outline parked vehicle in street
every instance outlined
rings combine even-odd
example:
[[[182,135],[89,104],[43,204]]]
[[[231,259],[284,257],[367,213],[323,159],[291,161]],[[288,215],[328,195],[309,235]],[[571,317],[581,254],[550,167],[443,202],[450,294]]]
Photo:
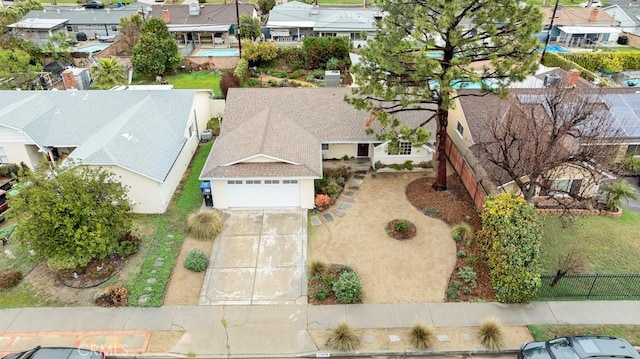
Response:
[[[100,9],[104,8],[104,4],[100,1],[96,0],[90,0],[81,5],[85,8],[92,9]]]
[[[591,3],[591,8],[594,8],[601,7],[604,5],[598,0],[593,0]],[[587,1],[580,4],[579,5],[580,7],[585,8],[589,6],[589,1]]]
[[[13,353],[3,357],[2,359],[105,359],[106,357],[103,352],[80,348],[64,347],[41,347],[39,346],[25,352]]]
[[[543,342],[530,342],[523,345],[518,352],[518,359],[578,359],[617,358],[640,359],[640,355],[629,342],[624,339],[620,338],[604,336],[569,336],[567,337],[562,337]]]

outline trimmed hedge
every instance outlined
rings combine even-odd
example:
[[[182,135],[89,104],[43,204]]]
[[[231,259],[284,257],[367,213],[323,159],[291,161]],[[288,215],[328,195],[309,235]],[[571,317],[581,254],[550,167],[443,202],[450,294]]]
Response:
[[[553,53],[546,53],[542,61],[543,65],[550,67],[559,67],[566,71],[568,71],[572,69],[576,69],[580,71],[580,76],[585,79],[592,82],[597,79],[600,81],[599,84],[600,87],[610,87],[612,86],[609,80],[601,77],[596,74],[590,70],[568,59],[563,56]]]
[[[480,246],[487,260],[492,284],[499,302],[510,303],[516,303],[527,302],[535,298],[541,284],[540,271],[540,240],[542,232],[541,222],[537,216],[535,207],[529,204],[522,198],[512,193],[506,193],[499,196],[487,198],[481,215],[482,221],[482,228],[479,239]]]
[[[640,53],[634,52],[600,52],[596,53],[582,52],[574,52],[572,53],[565,53],[561,55],[564,58],[577,64],[582,67],[591,71],[600,71],[604,66],[605,59],[620,61],[624,70],[635,70],[640,69]]]

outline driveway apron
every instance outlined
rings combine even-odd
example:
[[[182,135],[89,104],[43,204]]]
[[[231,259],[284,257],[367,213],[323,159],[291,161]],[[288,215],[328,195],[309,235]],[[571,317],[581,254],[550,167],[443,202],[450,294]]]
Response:
[[[269,209],[249,209],[245,210],[229,210],[224,212],[225,221],[222,232],[214,244],[199,301],[199,305],[212,305],[229,304],[233,305],[264,304],[283,305],[306,304],[306,292],[307,217],[306,210],[294,209],[289,210]]]

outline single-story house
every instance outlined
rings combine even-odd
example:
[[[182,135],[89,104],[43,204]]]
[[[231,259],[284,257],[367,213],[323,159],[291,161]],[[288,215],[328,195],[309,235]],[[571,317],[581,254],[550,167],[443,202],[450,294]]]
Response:
[[[84,165],[104,168],[114,173],[121,183],[129,187],[129,198],[133,205],[133,210],[138,213],[164,213],[199,143],[199,135],[206,127],[206,123],[211,117],[210,91],[182,90],[94,91],[71,91],[0,91],[0,163],[22,163],[31,168],[35,168],[44,160],[72,159]]]
[[[323,177],[323,160],[340,159],[344,157],[365,159],[373,165],[378,161],[383,164],[403,163],[410,160],[415,164],[432,161],[434,151],[431,145],[415,146],[408,142],[400,142],[399,150],[390,148],[389,143],[377,140],[375,136],[365,134],[370,113],[355,109],[344,101],[344,97],[352,92],[349,88],[231,88],[228,93],[219,136],[214,145],[200,176],[201,180],[210,182],[215,208],[266,207],[293,207],[310,209],[314,207],[314,180]],[[397,113],[399,120],[411,126],[418,126],[434,112],[426,109]],[[435,123],[429,122],[426,128],[430,133],[435,133]],[[374,130],[379,129],[375,120],[371,125]]]
[[[259,18],[259,10],[254,4],[238,4],[238,15],[236,9],[235,3],[231,2],[227,4],[199,4],[196,0],[188,4],[176,5],[152,5],[150,15],[164,20],[170,32],[175,35],[176,41],[181,45],[192,44],[196,46],[205,44],[229,46],[235,39],[230,36],[237,25],[237,16],[247,15],[253,18]]]
[[[269,13],[266,27],[269,31],[269,39],[276,41],[295,41],[302,40],[304,36],[344,36],[354,41],[354,45],[364,45],[367,39],[375,36],[377,30],[376,19],[382,18],[382,12],[376,8],[348,7],[322,7],[295,1],[291,1],[274,7]],[[364,32],[367,38],[361,37]]]
[[[511,177],[502,169],[485,159],[483,149],[484,143],[493,141],[488,124],[499,113],[507,113],[510,106],[525,106],[529,105],[540,106],[540,112],[544,114],[543,96],[537,95],[539,89],[532,93],[532,89],[512,89],[511,94],[516,100],[515,104],[506,99],[502,99],[493,95],[478,96],[477,90],[460,90],[456,108],[450,113],[447,131],[452,143],[468,165],[469,169],[488,194],[517,190]],[[592,91],[601,102],[603,109],[615,128],[620,130],[607,146],[606,138],[601,144],[604,151],[611,151],[618,154],[612,156],[612,162],[620,161],[627,155],[640,155],[640,95],[631,89],[620,88],[602,89],[590,89],[583,88],[575,91]],[[549,188],[544,189],[539,195],[547,195],[555,192],[574,195],[584,198],[590,198],[598,195],[600,183],[613,177],[593,163],[576,160],[568,162],[550,171],[546,176],[549,180]],[[545,116],[539,116],[541,121]]]
[[[132,15],[141,11],[149,11],[142,8],[133,8],[125,7],[114,9],[91,9],[75,8],[67,9],[58,7],[54,10],[31,10],[19,21],[13,24],[7,26],[12,34],[30,39],[39,44],[45,44],[50,36],[59,31],[66,31],[71,36],[75,36],[76,33],[83,32],[89,37],[116,35],[120,25],[120,19],[129,17]]]
[[[548,34],[551,42],[570,47],[580,47],[594,45],[600,42],[615,42],[622,31],[620,27],[620,22],[605,11],[597,8],[567,7],[563,7],[556,12],[556,16],[553,20],[553,28],[551,25],[551,17],[553,13],[553,7],[549,8],[542,8],[543,16],[543,30],[539,35],[540,40],[544,43]]]
[[[603,7],[603,11],[605,12],[620,23],[620,29],[627,32],[637,35],[640,35],[640,7],[633,2],[625,3],[621,2],[617,4],[613,4]]]

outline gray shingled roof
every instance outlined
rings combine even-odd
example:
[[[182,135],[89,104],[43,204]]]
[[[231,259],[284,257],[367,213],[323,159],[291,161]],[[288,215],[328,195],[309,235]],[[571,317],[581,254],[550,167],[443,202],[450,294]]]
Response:
[[[184,135],[196,92],[191,90],[141,90],[137,91],[25,91],[18,92],[0,91],[0,126],[4,126],[22,131],[41,147],[76,147],[69,157],[79,160],[87,164],[120,166],[151,178],[160,182],[164,181],[186,141]]]
[[[200,15],[189,15],[189,4],[175,5],[155,5],[151,6],[152,10],[150,14],[155,17],[163,19],[163,8],[169,11],[170,22],[167,26],[178,25],[233,25],[237,23],[235,7],[234,3],[228,4],[208,4],[200,7]],[[254,4],[238,4],[239,15],[248,15],[252,17],[257,10]]]
[[[379,10],[375,8],[362,9],[361,7],[317,7],[296,1],[291,1],[274,7],[270,12],[266,26],[271,27],[281,27],[282,22],[301,23],[314,23],[313,29],[316,31],[376,31],[376,25],[375,16],[379,14]]]
[[[231,88],[228,93],[221,129],[221,134],[213,148],[201,176],[203,178],[259,177],[272,176],[321,176],[321,143],[375,143],[379,141],[365,133],[365,121],[369,114],[365,111],[358,111],[344,101],[345,96],[351,94],[350,88]],[[303,165],[299,166],[283,165],[276,171],[268,168],[276,168],[274,164],[231,164],[258,155],[264,155]],[[397,115],[401,122],[416,127],[431,115],[431,110],[401,112]],[[435,133],[435,124],[431,121],[425,128],[432,133]]]
[[[43,19],[66,19],[68,25],[89,25],[87,24],[100,25],[108,24],[113,25],[120,25],[120,18],[127,18],[136,13],[141,9],[121,9],[117,10],[99,9],[80,9],[67,9],[45,10],[30,10],[23,18],[23,20],[32,18]]]

